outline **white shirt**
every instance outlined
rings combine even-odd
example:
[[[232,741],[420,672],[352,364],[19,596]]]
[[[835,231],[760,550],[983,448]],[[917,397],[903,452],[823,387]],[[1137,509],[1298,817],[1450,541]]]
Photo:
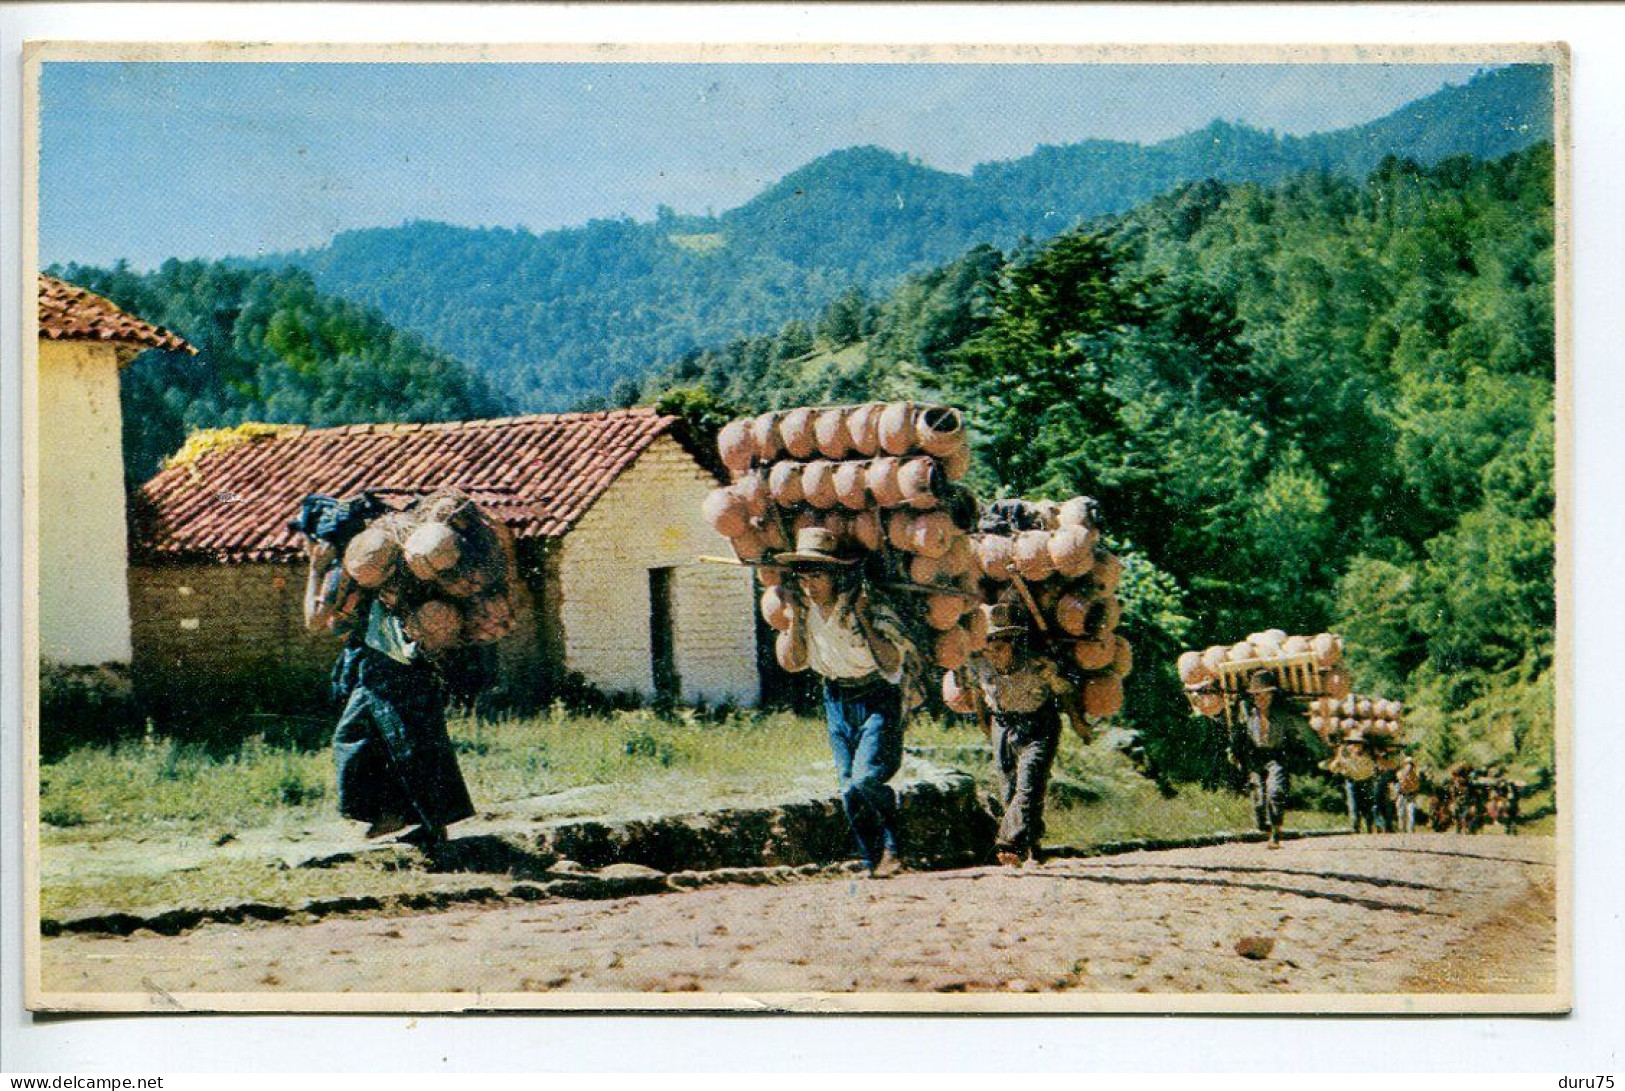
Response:
[[[809,667],[824,678],[843,679],[857,679],[880,673],[879,667],[854,613],[839,603],[826,615],[816,604],[808,603],[805,622]],[[900,668],[886,677],[887,682],[900,683],[902,672]]]

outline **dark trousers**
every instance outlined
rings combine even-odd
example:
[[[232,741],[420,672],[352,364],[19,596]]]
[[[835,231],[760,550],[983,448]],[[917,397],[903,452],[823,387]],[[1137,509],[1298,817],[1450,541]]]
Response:
[[[1248,791],[1258,829],[1266,831],[1283,825],[1289,779],[1285,765],[1270,751],[1253,748],[1243,763],[1247,776]]]
[[[444,716],[445,695],[433,671],[425,662],[403,664],[359,643],[345,649],[334,672],[334,696],[343,706],[333,739],[340,813],[345,817],[373,823],[390,815],[409,822],[440,829],[475,813],[449,737]]]
[[[825,713],[842,802],[863,860],[872,868],[886,851],[898,852],[898,801],[888,781],[897,773],[902,760],[904,726],[902,689],[880,679],[860,687],[830,680],[825,683]]]
[[[1003,811],[997,837],[996,849],[1020,854],[1039,848],[1044,833],[1043,814],[1046,788],[1057,751],[1061,729],[1060,715],[1051,702],[1034,713],[998,713],[993,715],[993,743],[1001,780]]]

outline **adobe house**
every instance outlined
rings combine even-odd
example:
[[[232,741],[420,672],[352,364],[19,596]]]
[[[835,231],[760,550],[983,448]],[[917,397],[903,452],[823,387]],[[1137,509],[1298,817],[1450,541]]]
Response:
[[[68,667],[129,665],[132,653],[130,608],[127,591],[126,512],[121,441],[119,370],[147,348],[196,353],[180,336],[133,317],[100,296],[43,274],[38,281],[37,433],[38,619],[40,659]]]
[[[698,458],[678,418],[636,409],[447,423],[359,425],[325,429],[279,426],[237,430],[193,460],[170,466],[143,487],[131,521],[135,685],[149,702],[223,690],[255,694],[274,706],[278,690],[309,699],[323,694],[338,645],[332,636],[305,632],[301,599],[306,575],[304,541],[287,527],[307,492],[347,497],[370,487],[389,500],[457,486],[505,522],[516,538],[522,582],[518,631],[498,645],[497,699],[520,707],[546,701],[563,674],[572,673],[603,691],[703,702],[755,703],[760,695],[751,576],[743,569],[697,563],[697,556],[726,552],[726,546],[700,515],[701,500],[719,479]]]

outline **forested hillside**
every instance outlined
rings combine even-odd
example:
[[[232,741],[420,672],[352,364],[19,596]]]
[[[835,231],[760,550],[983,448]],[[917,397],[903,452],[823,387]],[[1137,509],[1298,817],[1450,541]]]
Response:
[[[1018,160],[980,165],[968,175],[946,173],[877,147],[846,149],[803,166],[743,206],[715,216],[686,216],[663,209],[655,221],[608,220],[539,235],[520,229],[468,228],[426,222],[342,233],[324,248],[261,260],[267,268],[290,264],[309,270],[322,290],[375,307],[392,322],[481,371],[523,409],[561,409],[698,346],[770,331],[792,318],[808,318],[849,288],[886,293],[905,275],[942,264],[980,243],[1008,250],[1025,238],[1046,239],[1085,220],[1127,210],[1184,182],[1201,180],[1274,182],[1310,169],[1362,178],[1390,153],[1426,164],[1457,153],[1492,158],[1551,137],[1551,69],[1518,65],[1483,73],[1462,87],[1449,87],[1368,125],[1298,139],[1222,123],[1153,146],[1099,140],[1038,150]]]
[[[849,292],[814,322],[681,357],[640,388],[623,382],[614,396],[680,408],[705,428],[733,414],[788,404],[931,395],[971,408],[978,442],[975,482],[983,496],[1093,494],[1102,500],[1113,537],[1128,559],[1125,594],[1141,681],[1130,687],[1130,718],[1165,769],[1193,775],[1211,762],[1211,734],[1193,726],[1170,669],[1176,648],[1226,642],[1265,627],[1345,633],[1359,686],[1409,701],[1429,760],[1510,758],[1532,775],[1552,764],[1554,613],[1554,350],[1553,153],[1546,144],[1491,162],[1454,158],[1430,167],[1390,159],[1361,183],[1309,174],[1268,187],[1207,181],[1183,187],[1124,216],[1010,253],[983,246],[873,302]]]
[[[75,266],[50,270],[56,275],[106,296],[121,307],[182,334],[200,351],[197,357],[145,352],[121,373],[126,475],[132,485],[146,481],[192,430],[259,421],[321,426],[381,420],[412,421],[463,419],[502,414],[504,402],[480,376],[424,344],[420,337],[397,330],[373,310],[320,293],[306,272],[244,270],[217,263],[168,261],[154,273]]]

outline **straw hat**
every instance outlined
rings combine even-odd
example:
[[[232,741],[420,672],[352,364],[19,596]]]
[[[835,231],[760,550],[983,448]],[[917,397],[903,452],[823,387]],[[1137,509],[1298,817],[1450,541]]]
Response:
[[[798,531],[796,538],[796,549],[792,552],[778,554],[774,559],[780,563],[794,565],[821,565],[844,566],[856,563],[856,558],[838,556],[837,552],[839,541],[837,535],[821,527],[808,527]]]

